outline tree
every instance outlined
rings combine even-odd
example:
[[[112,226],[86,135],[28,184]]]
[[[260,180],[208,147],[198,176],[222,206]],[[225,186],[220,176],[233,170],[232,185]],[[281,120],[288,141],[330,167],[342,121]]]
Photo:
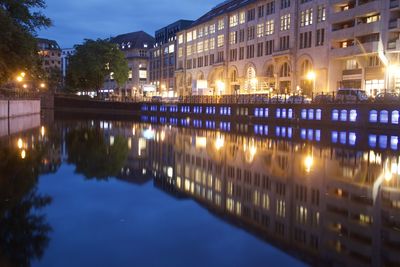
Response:
[[[108,76],[112,73],[115,80],[118,85],[121,86],[128,80],[128,73],[129,71],[128,64],[123,53],[119,50],[117,45],[103,39],[93,40],[88,39],[81,45],[75,46],[76,52],[70,59],[69,69],[67,75],[67,86],[76,90],[89,91],[94,90],[98,91],[102,87],[107,76]]]
[[[120,171],[127,159],[129,151],[127,140],[121,136],[116,136],[112,145],[106,145],[106,140],[102,132],[98,129],[83,128],[69,132],[66,139],[66,143],[68,151],[68,162],[76,165],[76,173],[82,173],[86,178],[90,179],[94,178],[99,179],[106,179],[109,177],[116,176]]]
[[[40,68],[39,59],[37,53],[37,46],[35,38],[36,30],[51,26],[51,20],[42,14],[40,10],[46,7],[44,0],[0,0],[0,84],[8,81],[18,72],[22,70],[29,69],[31,73],[37,72]]]

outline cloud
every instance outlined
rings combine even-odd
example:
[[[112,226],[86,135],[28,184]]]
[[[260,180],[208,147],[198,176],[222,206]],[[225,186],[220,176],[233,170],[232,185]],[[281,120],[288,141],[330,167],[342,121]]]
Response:
[[[156,30],[165,26],[179,19],[186,19],[195,20],[205,13],[222,0],[123,0],[71,0],[67,1],[51,0],[47,0],[47,8],[44,13],[53,20],[54,26],[48,29],[38,32],[39,36],[57,40],[62,47],[72,47],[74,44],[81,43],[83,39],[88,38],[94,39],[99,38],[104,38],[124,33],[143,30],[152,35]]]

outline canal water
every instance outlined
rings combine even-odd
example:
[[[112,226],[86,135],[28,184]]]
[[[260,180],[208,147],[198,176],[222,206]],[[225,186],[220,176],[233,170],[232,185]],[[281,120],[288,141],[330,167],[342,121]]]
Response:
[[[55,121],[0,135],[0,266],[244,266],[400,266],[400,165],[396,139],[398,133],[343,131],[332,129],[308,129],[273,126],[254,132],[252,125],[242,126],[227,131],[161,124],[128,121],[70,120]]]

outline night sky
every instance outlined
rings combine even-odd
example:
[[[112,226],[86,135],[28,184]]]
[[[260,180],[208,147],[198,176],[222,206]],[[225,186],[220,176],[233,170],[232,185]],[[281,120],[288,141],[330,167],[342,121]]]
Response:
[[[195,20],[218,4],[224,0],[69,0],[65,1],[55,0],[46,0],[47,8],[43,12],[53,20],[53,27],[38,32],[39,37],[54,39],[58,41],[59,45],[63,48],[71,48],[75,44],[79,44],[86,38],[96,39],[97,38],[105,38],[124,33],[142,30],[154,36],[154,31],[180,19],[184,19]]]

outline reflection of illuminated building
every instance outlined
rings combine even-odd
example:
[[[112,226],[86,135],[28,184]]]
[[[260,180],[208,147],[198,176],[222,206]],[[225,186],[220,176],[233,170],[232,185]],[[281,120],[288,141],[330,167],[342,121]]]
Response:
[[[317,147],[311,145],[266,139],[261,140],[253,138],[200,130],[169,128],[155,128],[156,132],[164,131],[165,135],[163,140],[156,138],[148,143],[151,166],[154,173],[170,181],[177,191],[193,198],[208,209],[279,247],[313,264],[323,264],[327,261],[340,266],[398,266],[400,262],[398,255],[398,245],[400,241],[400,221],[399,158],[376,153],[372,151],[360,152],[343,148]],[[174,171],[172,177],[168,171],[171,166]]]

